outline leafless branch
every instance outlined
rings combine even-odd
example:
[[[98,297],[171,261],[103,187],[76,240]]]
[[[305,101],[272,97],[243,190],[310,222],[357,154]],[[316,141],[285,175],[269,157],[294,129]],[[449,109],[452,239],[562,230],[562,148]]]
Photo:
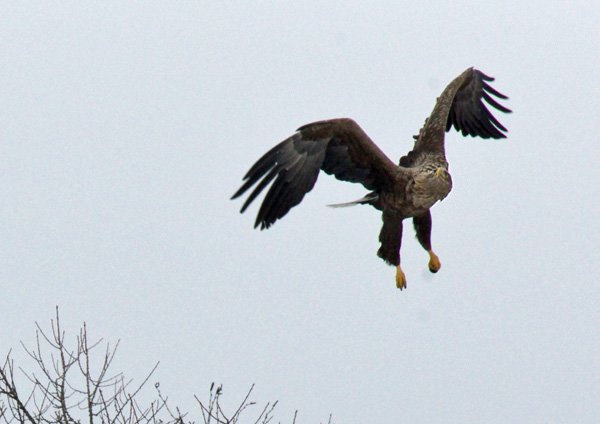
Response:
[[[50,321],[50,331],[46,331],[36,322],[34,347],[30,348],[21,342],[27,357],[34,362],[34,371],[28,371],[22,366],[16,368],[9,351],[4,362],[0,367],[0,424],[18,423],[39,424],[53,423],[68,424],[87,422],[91,424],[194,424],[178,406],[170,407],[169,399],[160,392],[160,383],[155,383],[157,397],[144,406],[138,398],[159,366],[158,361],[141,383],[133,386],[133,380],[126,380],[122,373],[112,374],[111,368],[119,343],[112,347],[101,339],[92,343],[88,337],[87,327],[84,322],[76,339],[75,349],[71,350],[67,345],[66,333],[61,324],[58,308],[56,308],[56,317]],[[220,400],[223,395],[223,386],[211,383],[208,402],[203,402],[196,396],[204,424],[241,424],[242,416],[246,423],[271,424],[274,410],[279,402],[268,403],[251,419],[251,409],[257,405],[251,398],[254,388],[253,384],[232,414],[223,411]],[[104,349],[100,361],[95,361],[97,348]],[[20,370],[18,382],[15,374],[15,369]],[[296,424],[297,410],[294,415],[292,424]]]

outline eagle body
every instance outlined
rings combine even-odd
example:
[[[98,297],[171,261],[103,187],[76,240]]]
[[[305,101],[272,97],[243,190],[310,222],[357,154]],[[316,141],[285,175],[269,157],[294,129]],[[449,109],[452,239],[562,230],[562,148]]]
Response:
[[[242,207],[241,212],[270,184],[269,189],[260,207],[254,226],[266,230],[301,201],[306,193],[312,189],[321,170],[340,180],[360,184],[370,191],[364,198],[351,202],[332,206],[336,207],[363,204],[371,205],[382,212],[383,225],[379,235],[380,247],[377,254],[387,263],[396,266],[396,286],[401,289],[406,288],[406,278],[400,266],[400,250],[404,220],[411,217],[418,241],[429,254],[429,270],[437,273],[441,265],[431,246],[431,207],[450,193],[453,185],[445,155],[444,142],[445,133],[453,126],[464,135],[478,136],[482,138],[505,138],[506,130],[489,111],[483,101],[500,111],[507,113],[511,112],[489,95],[502,99],[508,98],[487,84],[494,79],[470,67],[451,82],[437,99],[434,109],[417,135],[412,150],[400,158],[398,165],[391,161],[352,119],[344,118],[316,122],[300,127],[297,132],[268,151],[253,165],[244,177],[245,182],[231,199],[237,198],[254,186]]]

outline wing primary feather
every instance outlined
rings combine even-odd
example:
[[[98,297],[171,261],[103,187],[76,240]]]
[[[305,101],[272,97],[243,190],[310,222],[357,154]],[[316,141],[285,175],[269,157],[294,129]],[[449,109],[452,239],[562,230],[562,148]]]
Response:
[[[250,169],[243,178],[245,182],[234,194],[231,199],[235,199],[243,194],[263,176],[277,164],[277,152],[281,147],[283,143],[280,143],[261,157]]]
[[[278,195],[287,183],[281,174],[280,174],[268,191],[259,210],[255,224],[255,228],[261,225],[261,229],[268,228],[275,220],[271,218],[274,214],[273,212],[277,205]],[[285,171],[281,172],[285,174]]]
[[[496,102],[495,100],[484,91],[481,96],[486,100],[486,102],[498,110],[503,112],[506,113],[511,113],[512,111]]]
[[[485,91],[489,92],[489,93],[494,95],[497,97],[505,100],[509,98],[508,97],[499,92],[492,87],[488,84],[486,82],[482,82],[482,87],[483,87]]]
[[[281,170],[281,164],[292,164],[296,162],[299,157],[298,153],[294,150],[294,146],[290,139],[296,136],[292,136],[277,145],[262,156],[249,170],[244,177],[245,182],[232,197],[231,199],[235,199],[243,194],[270,170],[274,167]],[[261,189],[257,192],[253,192],[252,200],[256,197],[268,182],[260,184]],[[272,181],[272,175],[268,181]],[[246,205],[242,211],[248,206]]]
[[[478,70],[474,70],[474,74],[478,76],[483,80],[492,82],[496,79],[494,78],[489,76]]]
[[[260,170],[265,168],[270,169],[275,162],[279,151],[288,140],[284,140],[284,141],[278,144],[271,149],[262,156],[248,171],[245,175],[243,179],[248,179],[252,175],[259,173],[263,174],[267,171],[260,172]]]
[[[311,190],[316,181],[322,160],[322,157],[309,156],[305,153],[297,156],[291,168],[287,168],[281,169],[277,178],[269,190],[263,201],[256,220],[255,227],[261,224],[261,229],[267,228],[271,225],[278,219],[283,217],[290,209],[301,201],[305,193]]]
[[[243,213],[252,202],[262,191],[273,179],[277,175],[278,171],[277,167],[274,167],[260,182],[255,188],[246,200],[241,208],[240,213]]]
[[[310,192],[313,188],[317,180],[323,162],[326,144],[323,143],[319,146],[310,148],[310,154],[305,153],[300,156],[300,160],[290,168],[281,173],[277,180],[282,179],[281,187],[274,191],[272,197],[268,199],[270,192],[263,202],[267,204],[264,217],[265,222],[270,225],[287,214],[289,210],[301,202],[306,193]]]
[[[507,131],[507,130],[491,113],[488,109],[484,107],[484,113],[491,123],[497,127],[499,129],[503,131]]]
[[[485,139],[492,137],[493,126],[489,123],[487,118],[478,113],[474,113],[473,118],[471,122],[473,130],[470,135],[475,136],[479,135],[481,137]]]
[[[235,199],[243,194],[261,178],[264,174],[268,172],[270,168],[269,167],[265,167],[265,169],[261,170],[261,172],[254,175],[250,177],[247,177],[245,182],[234,194],[231,198],[231,199]],[[272,168],[273,164],[271,164]]]

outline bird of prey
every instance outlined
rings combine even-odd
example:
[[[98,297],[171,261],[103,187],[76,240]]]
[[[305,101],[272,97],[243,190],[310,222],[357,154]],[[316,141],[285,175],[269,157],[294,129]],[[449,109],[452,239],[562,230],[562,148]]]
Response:
[[[499,111],[506,113],[512,112],[492,98],[509,99],[489,85],[494,79],[475,69],[469,68],[453,80],[437,99],[434,109],[419,132],[414,138],[414,147],[407,155],[400,158],[398,165],[391,161],[367,135],[355,121],[346,118],[321,121],[301,126],[297,132],[268,151],[253,165],[244,177],[244,183],[231,199],[236,199],[256,184],[241,209],[242,213],[268,184],[272,183],[261,205],[254,226],[266,229],[287,214],[290,209],[300,203],[306,193],[312,189],[321,170],[343,181],[362,184],[370,192],[359,200],[334,206],[371,205],[382,212],[383,225],[379,235],[380,247],[377,254],[387,263],[396,267],[396,286],[400,289],[406,288],[406,277],[400,265],[400,249],[404,218],[412,218],[418,241],[429,254],[428,269],[435,274],[440,268],[441,264],[431,245],[432,220],[430,209],[436,202],[444,199],[451,192],[452,184],[445,155],[444,134],[453,127],[464,136],[499,139],[506,137],[507,130],[490,112],[482,100]]]

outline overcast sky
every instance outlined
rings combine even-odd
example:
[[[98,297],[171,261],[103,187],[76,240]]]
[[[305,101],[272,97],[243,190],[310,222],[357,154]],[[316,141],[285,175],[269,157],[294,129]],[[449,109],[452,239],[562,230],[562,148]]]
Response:
[[[298,423],[326,422],[331,412],[335,423],[597,423],[600,400],[600,145],[599,5],[591,1],[538,2],[473,1],[435,2],[296,2],[141,2],[3,3],[0,9],[0,269],[1,297],[0,353],[25,361],[19,341],[32,344],[36,321],[46,328],[58,304],[66,330],[75,335],[84,320],[92,337],[121,342],[116,368],[139,380],[160,360],[161,366],[153,379],[172,400],[199,417],[192,395],[205,396],[212,381],[225,385],[225,401],[235,404],[255,382],[255,401],[279,400],[277,419],[289,423],[298,408]],[[427,271],[428,258],[406,224],[401,257],[409,288],[401,292],[395,288],[395,271],[376,256],[381,213],[366,206],[333,211],[324,205],[360,198],[366,190],[323,174],[305,200],[268,231],[252,230],[257,204],[240,216],[241,201],[229,201],[246,171],[260,155],[307,122],[338,117],[353,117],[394,162],[411,148],[412,140],[447,83],[471,65],[496,78],[493,87],[510,97],[511,115],[496,114],[509,131],[507,140],[480,140],[449,133],[445,146],[455,187],[447,199],[433,207],[433,244],[443,266],[435,276]]]

